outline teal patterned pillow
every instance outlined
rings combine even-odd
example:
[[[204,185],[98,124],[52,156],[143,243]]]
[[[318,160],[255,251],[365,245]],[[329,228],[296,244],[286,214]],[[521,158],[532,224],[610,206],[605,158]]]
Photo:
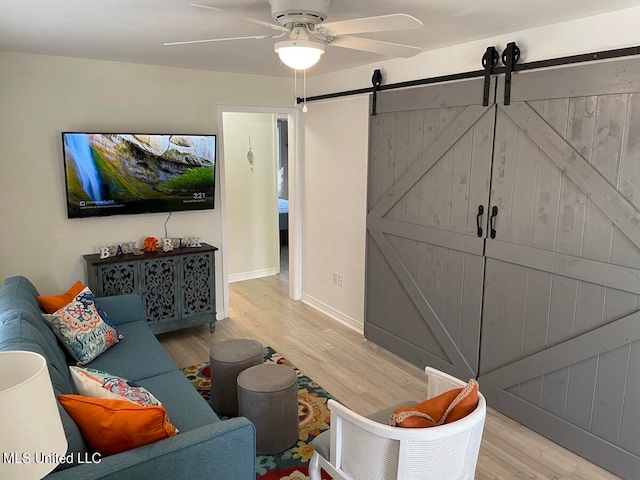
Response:
[[[43,318],[80,366],[89,362],[120,341],[124,337],[100,316],[94,297],[88,286],[70,303],[53,314],[42,314]]]
[[[76,299],[84,304],[85,303],[93,302],[96,309],[103,321],[113,328],[115,327],[108,317],[106,313],[99,303],[97,302],[95,297],[89,288],[85,287],[76,297]],[[122,334],[118,331],[120,337],[123,338]]]

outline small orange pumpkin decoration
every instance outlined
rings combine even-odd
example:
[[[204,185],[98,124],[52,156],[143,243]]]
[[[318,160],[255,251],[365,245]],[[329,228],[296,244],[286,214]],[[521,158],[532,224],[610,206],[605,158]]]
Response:
[[[145,252],[156,252],[159,244],[159,240],[157,238],[153,237],[147,237],[144,239],[143,246]]]

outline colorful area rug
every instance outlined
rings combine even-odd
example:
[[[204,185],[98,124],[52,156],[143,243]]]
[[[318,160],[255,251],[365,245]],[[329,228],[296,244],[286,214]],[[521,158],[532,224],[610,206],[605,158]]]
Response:
[[[256,471],[258,480],[309,480],[308,467],[313,451],[310,441],[329,427],[330,413],[327,407],[327,400],[333,397],[314,381],[305,375],[296,367],[270,347],[265,347],[263,351],[264,361],[284,365],[294,370],[298,377],[299,425],[299,440],[292,448],[276,455],[257,455],[256,460]],[[181,370],[205,399],[209,399],[211,383],[209,362],[204,364],[187,367]],[[323,479],[331,479],[323,470]]]

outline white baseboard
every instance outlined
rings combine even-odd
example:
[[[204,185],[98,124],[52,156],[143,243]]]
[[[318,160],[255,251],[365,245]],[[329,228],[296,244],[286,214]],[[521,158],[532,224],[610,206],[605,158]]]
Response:
[[[228,277],[228,282],[231,283],[265,277],[278,274],[280,270],[275,267],[273,268],[244,272],[236,274],[230,274]]]
[[[350,328],[363,335],[364,334],[363,325],[351,317],[339,311],[319,300],[303,292],[301,299],[302,302],[316,309],[335,320]]]

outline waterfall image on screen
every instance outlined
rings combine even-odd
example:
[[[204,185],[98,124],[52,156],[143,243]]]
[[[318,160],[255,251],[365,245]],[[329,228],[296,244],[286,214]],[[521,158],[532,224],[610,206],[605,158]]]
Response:
[[[63,143],[67,192],[68,217],[73,218],[126,214],[213,209],[216,135],[153,135],[129,134],[63,133]]]

